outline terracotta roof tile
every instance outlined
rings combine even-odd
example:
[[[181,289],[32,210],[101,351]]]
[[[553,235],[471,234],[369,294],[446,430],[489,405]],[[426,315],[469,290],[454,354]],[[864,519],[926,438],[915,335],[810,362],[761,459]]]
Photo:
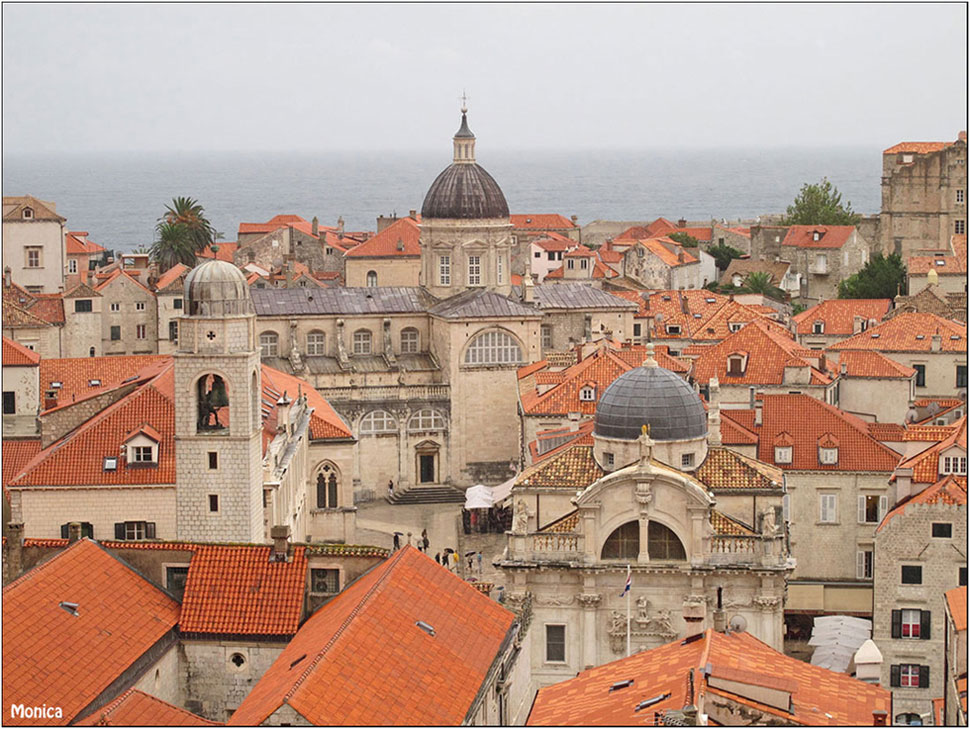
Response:
[[[40,451],[41,442],[39,438],[23,439],[13,439],[5,438],[2,442],[2,484],[4,489],[13,478],[20,473],[23,469]]]
[[[88,232],[65,232],[65,241],[66,253],[70,255],[79,255],[84,254],[93,255],[105,251],[105,248],[93,242],[86,239]]]
[[[178,263],[170,268],[160,276],[155,285],[155,290],[159,292],[163,291],[176,282],[186,273],[191,269],[183,263]]]
[[[155,295],[150,290],[127,271],[120,268],[115,268],[105,279],[101,281],[95,286],[95,290],[100,293],[117,280],[124,278],[132,282],[149,294]]]
[[[345,439],[354,437],[350,428],[324,397],[314,388],[302,379],[262,364],[261,374],[264,394],[269,387],[280,394],[286,393],[295,400],[299,391],[306,395],[308,405],[313,408],[310,425],[311,440]],[[274,409],[278,395],[272,399]]]
[[[904,312],[878,325],[831,346],[829,350],[876,350],[884,352],[931,352],[933,334],[939,333],[941,340],[941,352],[967,352],[967,326],[930,313]]]
[[[908,379],[916,373],[915,369],[903,365],[876,351],[870,350],[848,350],[835,353],[837,358],[826,361],[832,374],[839,373],[843,362],[846,366],[846,375],[850,377],[862,377],[886,379]]]
[[[55,213],[55,203],[43,201],[30,195],[24,196],[6,196],[2,197],[3,219],[15,221],[23,219],[22,214],[24,207],[30,207],[33,211],[32,220],[48,220],[63,221],[67,219]]]
[[[725,491],[750,490],[781,492],[784,476],[780,468],[745,456],[727,448],[719,447],[711,447],[704,461],[695,473],[695,477],[706,485],[712,492]]]
[[[359,244],[348,250],[346,254],[349,258],[368,257],[384,258],[413,257],[420,257],[421,251],[419,241],[420,235],[419,222],[409,217],[405,217],[398,220],[365,242]]]
[[[570,229],[578,227],[573,221],[560,214],[513,214],[509,217],[514,228],[524,230],[542,230],[549,229],[553,230],[564,229]]]
[[[165,355],[133,355],[78,358],[46,358],[41,360],[39,374],[41,393],[55,389],[51,387],[53,382],[60,382],[61,386],[56,388],[58,404],[62,405],[85,397],[97,388],[115,386],[146,369],[164,362],[170,362],[172,357]],[[100,382],[100,385],[91,385],[92,381]]]
[[[238,242],[232,242],[220,241],[216,243],[217,251],[212,250],[211,246],[207,246],[205,250],[197,254],[197,257],[201,258],[222,260],[230,263],[234,263],[234,256],[239,246]]]
[[[758,534],[749,527],[730,517],[718,511],[711,509],[710,523],[713,530],[716,535],[727,536],[754,536]]]
[[[818,225],[794,225],[789,227],[787,234],[780,244],[784,246],[793,246],[803,248],[817,248],[824,249],[841,248],[848,240],[855,229],[855,226]]]
[[[137,689],[129,689],[115,700],[74,724],[80,726],[224,726],[220,723],[211,721],[168,703]]]
[[[15,341],[4,336],[2,339],[2,366],[7,367],[32,366],[38,366],[40,359],[40,355],[30,349]]]
[[[942,440],[920,452],[900,462],[898,468],[913,468],[912,482],[916,483],[933,484],[938,482],[941,475],[939,471],[939,454],[954,445],[962,446],[965,451],[967,447],[967,416],[965,415],[949,427]],[[928,435],[945,434],[932,431]]]
[[[950,251],[941,251],[931,255],[911,256],[907,262],[907,271],[910,275],[917,274],[927,274],[930,270],[934,270],[940,275],[967,275],[967,234],[953,234],[950,240]]]
[[[579,510],[574,510],[548,524],[537,531],[544,533],[572,533],[576,531],[579,523]]]
[[[616,240],[642,239],[663,236],[673,233],[680,232],[685,233],[703,242],[709,242],[712,238],[712,227],[681,227],[661,216],[647,226],[634,226],[624,231],[616,237]]]
[[[238,235],[258,233],[267,234],[284,227],[291,227],[308,235],[313,235],[312,230],[312,223],[297,215],[287,214],[278,214],[265,223],[239,223]],[[318,231],[334,230],[325,226],[318,226]]]
[[[3,329],[42,328],[53,326],[51,323],[31,313],[26,309],[19,305],[5,298],[3,302],[2,317]]]
[[[870,435],[881,442],[891,441],[892,442],[901,442],[905,440],[905,435],[906,431],[905,427],[899,424],[871,422],[866,425]]]
[[[860,317],[868,324],[870,320],[881,321],[891,308],[892,302],[888,299],[831,299],[810,308],[793,317],[792,321],[796,324],[796,331],[800,334],[812,334],[815,322],[824,322],[824,335],[840,335],[849,336],[853,334],[855,317]]]
[[[528,725],[602,725],[624,726],[651,723],[655,713],[681,709],[690,702],[687,693],[689,673],[694,669],[696,691],[724,696],[779,718],[773,721],[810,725],[871,725],[873,710],[890,711],[891,705],[890,692],[840,673],[806,663],[777,652],[747,632],[724,634],[709,630],[692,639],[680,640],[581,672],[577,677],[539,690],[527,721]],[[710,685],[710,678],[719,676],[791,691],[792,714]],[[660,697],[641,713],[635,710],[639,702]],[[610,691],[615,683],[632,679],[632,685],[621,690]],[[705,670],[709,663],[712,671],[709,677]]]
[[[919,505],[925,505],[946,504],[967,506],[967,481],[966,476],[946,475],[934,484],[925,488],[921,491],[894,506],[885,516],[876,531],[882,530],[894,518],[904,513],[911,507]]]
[[[3,716],[10,717],[10,704],[14,702],[32,706],[55,705],[63,709],[65,723],[77,718],[81,711],[179,622],[179,603],[90,540],[83,539],[3,588]],[[78,604],[76,616],[59,604],[63,601]]]
[[[591,484],[606,473],[594,460],[592,445],[573,444],[556,454],[546,458],[534,465],[527,468],[517,477],[515,485],[536,488],[561,488],[574,492]]]
[[[63,295],[59,293],[55,294],[34,294],[35,301],[29,308],[30,313],[51,324],[58,325],[64,324],[65,320]]]
[[[902,153],[923,154],[927,154],[941,151],[954,143],[952,142],[901,142],[885,150],[882,154],[898,154]]]
[[[967,588],[965,585],[945,592],[945,597],[951,616],[954,622],[954,629],[958,631],[967,631],[967,607],[968,603]]]
[[[565,251],[570,248],[577,246],[577,242],[563,235],[554,232],[550,232],[545,234],[540,238],[533,239],[531,242],[546,251]]]
[[[537,433],[537,438],[529,443],[529,450],[533,464],[559,454],[573,445],[593,445],[592,431],[595,423],[592,418],[580,423],[575,431],[568,428],[558,428]],[[550,440],[558,443],[556,447],[540,453],[540,445],[546,445]]]
[[[200,546],[190,562],[183,600],[180,628],[183,633],[198,633],[232,635],[288,636],[296,633],[302,616],[307,567],[307,559],[304,547],[292,547],[292,562],[270,561],[274,549],[269,546]]]
[[[512,613],[409,545],[359,578],[310,617],[230,718],[229,725],[258,725],[285,703],[312,724],[401,725],[457,725],[462,723],[516,618]],[[418,626],[418,620],[434,628],[431,636]]]

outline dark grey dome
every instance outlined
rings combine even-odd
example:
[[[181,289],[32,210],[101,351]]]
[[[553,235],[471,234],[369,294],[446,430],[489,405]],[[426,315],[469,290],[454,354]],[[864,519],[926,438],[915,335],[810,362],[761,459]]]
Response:
[[[605,437],[632,440],[639,438],[643,424],[650,424],[650,437],[655,441],[678,440],[701,437],[707,434],[706,413],[700,398],[686,381],[669,370],[656,366],[641,366],[624,373],[605,390],[598,403],[595,416],[594,433]]]
[[[487,171],[476,163],[454,163],[441,172],[431,186],[423,202],[421,213],[423,218],[457,218],[462,219],[485,218],[509,218],[509,210],[505,197],[496,181]]]

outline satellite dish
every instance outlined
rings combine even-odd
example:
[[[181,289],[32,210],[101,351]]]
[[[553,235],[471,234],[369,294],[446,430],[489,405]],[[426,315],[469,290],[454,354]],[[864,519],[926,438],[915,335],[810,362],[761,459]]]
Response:
[[[729,622],[729,630],[732,632],[744,632],[747,627],[747,620],[741,615],[739,614],[732,617]]]

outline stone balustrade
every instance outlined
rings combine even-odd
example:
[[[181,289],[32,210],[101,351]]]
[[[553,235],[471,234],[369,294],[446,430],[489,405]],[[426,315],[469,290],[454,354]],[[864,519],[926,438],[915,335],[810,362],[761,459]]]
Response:
[[[756,564],[765,566],[782,565],[786,562],[783,537],[765,538],[758,536],[737,536],[719,535],[711,538],[710,547],[710,562],[717,565],[746,564]]]
[[[377,385],[379,386],[317,388],[318,392],[329,401],[351,400],[356,401],[419,400],[444,400],[450,397],[450,388],[446,385]]]

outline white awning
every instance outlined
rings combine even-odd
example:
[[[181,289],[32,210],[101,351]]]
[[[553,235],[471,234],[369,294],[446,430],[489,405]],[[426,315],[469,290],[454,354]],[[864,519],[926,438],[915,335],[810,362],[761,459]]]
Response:
[[[512,478],[497,486],[492,487],[492,497],[495,504],[500,505],[505,500],[510,497],[512,488],[516,480],[517,476],[513,476]]]
[[[470,487],[466,489],[466,498],[464,508],[467,509],[490,508],[494,502],[492,493],[492,489],[484,485],[479,484]]]

